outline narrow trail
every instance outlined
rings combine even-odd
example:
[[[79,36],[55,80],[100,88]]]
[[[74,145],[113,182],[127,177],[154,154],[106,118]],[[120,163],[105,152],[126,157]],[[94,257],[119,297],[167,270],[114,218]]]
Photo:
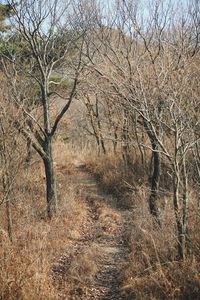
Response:
[[[93,299],[100,300],[123,300],[128,299],[122,292],[120,287],[122,279],[123,270],[126,264],[127,258],[129,253],[125,238],[126,236],[126,227],[129,221],[130,214],[128,210],[123,210],[119,207],[116,206],[116,199],[111,196],[103,192],[95,178],[80,165],[76,169],[76,174],[73,180],[78,186],[81,191],[83,198],[86,202],[88,207],[88,224],[84,229],[84,235],[80,239],[76,241],[77,251],[80,254],[89,251],[95,251],[94,262],[97,267],[97,271],[94,277],[87,283],[87,288],[83,289],[79,287],[76,291],[72,291],[71,298],[65,298],[71,300],[89,300]]]
[[[90,204],[92,217],[96,219],[90,234],[92,237],[92,242],[99,250],[101,254],[97,262],[99,267],[99,271],[96,276],[96,279],[91,290],[91,294],[87,295],[87,299],[116,300],[126,299],[124,295],[121,292],[120,287],[122,271],[128,254],[128,249],[125,244],[124,237],[125,221],[123,212],[116,208],[115,200],[112,196],[104,194],[93,177],[83,170],[79,169],[80,182],[85,191],[87,200]]]

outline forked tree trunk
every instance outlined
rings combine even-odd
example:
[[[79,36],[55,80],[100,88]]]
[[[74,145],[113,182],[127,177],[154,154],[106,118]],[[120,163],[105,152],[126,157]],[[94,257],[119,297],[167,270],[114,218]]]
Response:
[[[43,159],[45,169],[46,181],[46,189],[47,209],[47,216],[50,218],[55,214],[57,213],[57,201],[56,184],[54,172],[53,160],[52,155],[52,144],[51,139],[48,139],[46,142],[45,148],[47,156]]]

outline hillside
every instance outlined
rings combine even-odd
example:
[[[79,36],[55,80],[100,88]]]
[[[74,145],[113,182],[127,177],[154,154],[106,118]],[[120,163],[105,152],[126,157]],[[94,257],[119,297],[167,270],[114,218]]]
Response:
[[[187,300],[200,299],[200,234],[198,229],[200,224],[200,74],[200,3],[195,0],[187,1],[128,1],[94,1],[28,0],[18,1],[10,0],[0,3],[0,210],[0,300],[93,300],[145,300],[174,299]]]

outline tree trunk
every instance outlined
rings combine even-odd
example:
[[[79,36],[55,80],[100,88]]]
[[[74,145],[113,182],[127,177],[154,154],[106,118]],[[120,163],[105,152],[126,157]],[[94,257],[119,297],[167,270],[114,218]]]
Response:
[[[124,117],[123,122],[122,135],[121,140],[122,138],[122,156],[124,163],[125,174],[128,174],[129,164],[129,121],[128,117],[129,118],[128,114],[126,110],[124,110]]]
[[[161,226],[159,209],[158,206],[158,197],[160,178],[160,174],[161,166],[160,159],[160,155],[158,151],[159,149],[157,140],[154,134],[151,129],[150,129],[146,120],[143,120],[144,127],[151,142],[152,148],[153,168],[153,172],[151,178],[151,193],[149,199],[149,205],[150,213],[154,216],[157,223]]]
[[[117,131],[115,128],[114,134],[114,138],[112,142],[113,142],[113,149],[115,155],[117,152],[117,144],[118,144],[117,140],[118,138]]]
[[[152,145],[153,153],[152,151],[153,163],[153,173],[151,179],[151,193],[149,199],[149,204],[150,212],[155,218],[159,225],[160,225],[159,211],[158,206],[158,193],[160,178],[160,156],[158,150],[158,145],[156,141],[154,140],[152,141]]]
[[[183,175],[182,173],[183,179],[183,222],[184,240],[185,256],[186,256],[190,254],[190,236],[188,220],[189,218],[189,204],[188,185],[188,176],[186,166],[185,156],[184,155],[183,162]]]
[[[103,152],[103,154],[106,154],[106,150],[104,141],[101,135],[101,145]]]
[[[49,139],[46,143],[45,147],[47,156],[43,159],[45,169],[46,181],[46,189],[47,209],[47,216],[50,218],[55,214],[57,213],[57,202],[56,183],[54,173],[53,159],[52,156],[52,147],[51,140],[49,137]]]
[[[10,241],[12,242],[13,241],[12,226],[12,216],[10,203],[10,199],[8,198],[6,201],[6,207],[7,223],[7,229]]]
[[[4,175],[3,173],[3,185],[4,195],[6,195],[5,201],[6,205],[6,209],[7,225],[7,230],[9,238],[12,243],[13,239],[12,222],[12,215],[10,201],[10,197],[11,191],[10,189],[11,185],[9,181],[9,175],[7,170],[6,170]]]
[[[173,194],[174,194],[173,197],[174,210],[175,214],[177,228],[178,238],[178,258],[180,259],[184,259],[184,252],[185,254],[184,248],[183,229],[183,225],[181,221],[180,209],[179,204],[179,196],[180,180],[179,175],[177,170],[175,169],[174,171],[173,188],[174,189]]]
[[[98,130],[98,134],[102,149],[104,154],[106,154],[106,150],[104,141],[102,133],[101,122],[99,116],[99,115],[98,98],[96,98],[96,110],[95,114],[97,121]]]
[[[138,149],[140,153],[140,155],[142,166],[144,166],[145,170],[146,168],[146,163],[144,158],[144,154],[140,143],[138,134],[137,125],[137,117],[136,112],[132,117],[132,123],[133,129],[135,136],[136,141]]]

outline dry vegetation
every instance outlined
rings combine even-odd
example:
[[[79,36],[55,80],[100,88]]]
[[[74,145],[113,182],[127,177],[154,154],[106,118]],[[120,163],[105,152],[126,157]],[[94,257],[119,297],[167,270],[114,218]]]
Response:
[[[15,198],[11,204],[13,215],[13,243],[10,242],[9,237],[5,229],[7,220],[6,219],[4,205],[1,205],[1,238],[0,293],[2,299],[58,299],[59,297],[53,282],[52,267],[61,254],[66,252],[73,240],[79,238],[82,234],[83,224],[87,222],[87,211],[84,203],[79,193],[81,192],[77,187],[77,183],[73,183],[73,180],[67,175],[74,172],[70,165],[65,165],[59,164],[59,160],[65,160],[72,154],[64,152],[60,153],[62,144],[58,144],[55,152],[60,156],[57,162],[58,176],[59,192],[60,206],[59,215],[48,222],[45,215],[44,195],[41,192],[44,185],[44,172],[37,156],[34,156],[28,169],[21,165],[15,187]]]
[[[44,184],[44,173],[38,157],[34,155],[28,169],[24,165],[20,167],[15,189],[15,201],[11,204],[13,215],[13,243],[10,242],[6,229],[5,208],[1,205],[1,218],[2,222],[1,237],[0,291],[2,299],[67,299],[85,299],[99,269],[96,258],[102,254],[97,246],[86,243],[84,251],[79,241],[84,240],[84,236],[91,235],[91,214],[81,186],[77,181],[77,163],[84,161],[86,170],[95,177],[104,193],[112,195],[118,195],[117,202],[113,203],[125,214],[128,214],[128,221],[125,228],[124,240],[130,251],[122,274],[121,289],[127,299],[197,299],[200,292],[199,271],[199,235],[196,229],[199,225],[199,218],[195,211],[195,206],[191,208],[190,215],[196,216],[190,219],[191,235],[191,256],[185,261],[177,261],[177,242],[176,227],[172,204],[169,195],[162,217],[162,228],[155,224],[149,212],[147,204],[149,194],[148,183],[148,177],[141,173],[140,168],[131,168],[126,175],[122,167],[123,162],[119,155],[112,154],[99,156],[95,155],[92,160],[90,150],[81,152],[74,149],[69,149],[64,142],[57,140],[55,144],[55,164],[57,172],[57,183],[59,187],[59,215],[50,220],[46,220],[44,200],[44,195],[41,188]],[[104,236],[106,226],[109,234],[115,234],[115,223],[119,221],[118,216],[100,202],[95,209],[95,215],[99,215],[94,231],[96,236]]]
[[[191,251],[192,255],[185,261],[177,261],[177,243],[176,226],[173,209],[170,196],[165,197],[165,208],[162,215],[162,229],[155,223],[150,214],[147,205],[148,198],[149,194],[147,178],[143,177],[141,185],[141,174],[134,169],[129,170],[130,173],[128,178],[123,173],[121,166],[121,161],[116,156],[110,155],[108,156],[103,156],[97,160],[86,159],[89,170],[96,176],[106,191],[112,192],[116,192],[116,187],[121,191],[126,190],[125,198],[120,196],[120,201],[118,205],[124,210],[124,202],[131,213],[126,231],[125,241],[130,248],[130,252],[125,270],[123,276],[123,281],[121,287],[127,296],[127,299],[198,299],[200,294],[199,265],[200,261],[199,252],[199,235],[196,230],[199,225],[199,218],[195,206],[192,207],[190,213],[191,217],[190,221],[191,233]],[[133,178],[138,180],[136,187],[131,185]],[[129,200],[127,204],[127,195]]]
[[[200,225],[200,86],[199,82],[200,50],[200,10],[199,1],[191,0],[188,4],[168,1],[154,1],[148,6],[141,1],[112,1],[111,7],[102,7],[98,1],[71,1],[44,0],[35,1],[29,0],[9,1],[0,5],[0,177],[0,300],[44,300],[48,299],[93,300],[200,299],[200,234],[198,229]]]
[[[89,242],[91,238],[102,239],[110,235],[115,235],[116,225],[120,221],[119,216],[104,204],[104,198],[87,200],[82,186],[77,179],[77,162],[88,154],[72,149],[67,149],[66,144],[58,140],[55,144],[55,164],[57,172],[57,183],[59,187],[59,214],[49,221],[45,213],[44,195],[41,188],[44,184],[44,173],[42,165],[37,156],[33,154],[29,167],[24,164],[20,166],[14,188],[16,193],[11,203],[12,217],[12,243],[6,230],[7,224],[7,217],[5,213],[5,205],[1,205],[1,214],[2,226],[0,238],[1,246],[0,275],[0,294],[2,299],[79,299],[88,294],[99,270],[97,259],[102,257],[101,249],[98,244]]]

